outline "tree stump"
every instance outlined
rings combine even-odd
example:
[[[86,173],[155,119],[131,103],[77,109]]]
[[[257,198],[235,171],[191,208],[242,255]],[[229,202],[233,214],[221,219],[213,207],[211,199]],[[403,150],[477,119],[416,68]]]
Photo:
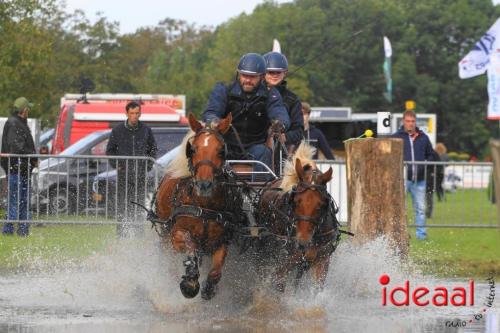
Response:
[[[347,165],[348,203],[348,224],[350,231],[355,234],[354,239],[358,242],[363,243],[383,235],[387,237],[403,257],[407,255],[409,246],[406,218],[405,195],[403,161],[403,141],[395,138],[383,138],[373,139],[357,139],[346,142]]]
[[[493,171],[494,183],[495,196],[497,208],[497,221],[499,229],[500,227],[500,140],[490,140],[490,145],[494,163]]]

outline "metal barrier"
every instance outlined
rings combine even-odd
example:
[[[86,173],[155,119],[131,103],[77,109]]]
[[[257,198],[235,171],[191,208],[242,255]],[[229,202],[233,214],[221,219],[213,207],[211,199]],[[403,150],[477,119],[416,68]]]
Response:
[[[152,196],[157,187],[163,168],[151,158],[145,157],[96,156],[78,155],[25,155],[1,154],[10,172],[0,178],[0,189],[3,199],[0,204],[5,213],[0,219],[0,223],[29,221],[29,223],[58,224],[121,224],[125,221],[131,225],[145,225],[145,211],[138,206],[130,203],[132,201],[147,205],[151,202]],[[19,215],[19,211],[23,212],[23,206],[27,206],[28,216]],[[38,160],[37,168],[30,167],[35,165]]]
[[[135,201],[148,206],[164,172],[164,166],[160,165],[150,158],[139,157],[88,156],[40,155],[3,155],[1,159],[6,159],[9,167],[17,163],[30,165],[32,160],[39,159],[39,166],[32,171],[28,168],[26,179],[30,179],[26,187],[30,216],[12,216],[8,218],[8,208],[15,204],[16,212],[25,203],[21,200],[11,203],[12,199],[19,198],[23,189],[11,183],[22,174],[20,169],[10,175],[0,176],[0,208],[4,210],[5,214],[0,215],[0,223],[26,221],[30,223],[93,224],[121,224],[125,218],[129,224],[145,225],[144,212],[140,207],[129,203]],[[426,197],[428,218],[427,227],[497,227],[496,209],[490,183],[493,167],[493,163],[453,162],[407,162],[405,168],[425,166],[424,173],[428,189]],[[339,206],[338,218],[342,225],[347,224],[347,179],[345,161],[315,161],[322,172],[333,167],[333,178],[327,185],[327,189]],[[263,170],[259,172],[242,170],[238,173],[249,180],[253,177],[275,178],[272,172],[261,166]],[[408,226],[414,226],[414,212],[408,199]],[[229,165],[258,163],[254,161],[228,161]],[[111,164],[116,162],[121,169],[120,176]],[[16,196],[8,193],[9,186],[17,191]],[[149,163],[151,169],[147,172],[140,168]]]
[[[491,228],[498,227],[496,216],[497,212],[494,203],[494,194],[491,182],[491,177],[493,170],[493,163],[477,162],[405,162],[405,168],[424,166],[424,179],[427,185],[426,194],[426,214],[427,220],[426,225],[430,227],[458,227]],[[345,162],[333,161],[315,161],[319,167],[324,173],[329,167],[333,167],[333,178],[327,185],[327,189],[339,206],[339,212],[337,216],[342,225],[347,225],[347,179]],[[407,194],[407,220],[410,227],[415,226],[414,213],[409,196]],[[437,176],[438,171],[443,173],[442,179]],[[439,184],[442,188],[441,192]]]

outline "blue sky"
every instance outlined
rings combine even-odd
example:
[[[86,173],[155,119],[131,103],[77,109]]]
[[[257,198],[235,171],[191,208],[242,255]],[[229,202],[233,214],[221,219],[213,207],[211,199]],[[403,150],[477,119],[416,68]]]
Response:
[[[66,11],[72,12],[76,9],[81,9],[85,11],[87,17],[93,20],[96,16],[97,11],[103,12],[104,16],[111,20],[120,22],[120,32],[125,33],[133,32],[140,26],[156,25],[161,20],[168,17],[170,18],[181,19],[199,25],[208,25],[215,26],[227,20],[244,12],[251,13],[255,6],[265,1],[261,0],[150,0],[142,0],[138,1],[124,0],[65,0],[66,4]],[[278,3],[289,2],[292,0],[278,0]]]

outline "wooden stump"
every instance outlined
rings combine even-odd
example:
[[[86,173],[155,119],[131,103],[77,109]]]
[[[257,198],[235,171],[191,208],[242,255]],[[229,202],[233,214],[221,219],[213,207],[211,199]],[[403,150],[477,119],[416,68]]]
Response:
[[[407,255],[409,246],[406,218],[405,196],[403,162],[403,140],[394,138],[378,139],[357,139],[346,142],[347,165],[348,203],[348,226],[355,235],[354,239],[360,242],[366,242],[382,235],[386,235],[403,256]]]
[[[495,196],[497,208],[497,221],[499,229],[500,227],[500,140],[490,140],[490,145],[494,163],[493,171],[494,183]]]

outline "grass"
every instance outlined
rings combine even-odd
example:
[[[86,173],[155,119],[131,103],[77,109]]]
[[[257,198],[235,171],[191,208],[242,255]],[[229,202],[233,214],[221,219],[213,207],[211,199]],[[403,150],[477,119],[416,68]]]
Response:
[[[428,225],[434,224],[455,225],[459,224],[468,225],[479,225],[483,226],[487,225],[498,226],[497,217],[497,207],[488,200],[487,190],[468,189],[460,190],[454,193],[449,192],[445,193],[445,200],[440,202],[434,194],[434,202],[433,217],[427,220]],[[411,201],[409,198],[407,214],[409,224],[414,224],[414,213],[411,207]]]
[[[424,241],[419,241],[414,237],[415,233],[415,228],[408,228],[411,236],[410,243],[410,258],[421,268],[423,272],[439,276],[448,277],[460,277],[464,278],[483,277],[487,277],[493,274],[496,278],[500,278],[500,229],[442,228],[428,228],[428,240]]]
[[[115,239],[115,226],[66,225],[49,225],[38,227],[33,225],[30,229],[30,236],[26,238],[15,236],[10,236],[0,235],[0,272],[12,271],[27,268],[40,267],[44,265],[60,264],[64,265],[65,262],[77,262],[96,252],[103,250],[110,240]]]

